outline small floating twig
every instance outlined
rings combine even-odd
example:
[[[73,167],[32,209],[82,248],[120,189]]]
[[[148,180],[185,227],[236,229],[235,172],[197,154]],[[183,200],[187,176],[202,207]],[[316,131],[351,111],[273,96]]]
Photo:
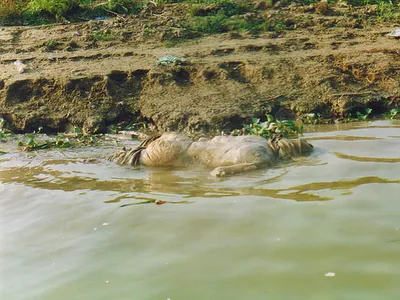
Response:
[[[187,204],[194,203],[186,200],[178,201],[174,201],[156,200],[148,200],[146,201],[129,203],[120,205],[120,208],[133,205],[137,205],[154,203],[157,205],[162,205],[167,203],[172,204]]]

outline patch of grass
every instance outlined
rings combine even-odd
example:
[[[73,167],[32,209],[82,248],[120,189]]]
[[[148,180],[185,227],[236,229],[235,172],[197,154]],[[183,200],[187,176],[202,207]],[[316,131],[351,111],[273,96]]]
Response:
[[[42,47],[43,47],[45,51],[52,51],[56,49],[60,44],[57,40],[54,39],[43,43],[41,46]]]
[[[57,21],[56,17],[48,13],[36,11],[28,10],[22,13],[21,21],[23,24],[21,25],[30,25],[34,26],[46,24],[56,23]]]
[[[263,20],[255,19],[257,20],[251,20],[241,19],[237,20],[233,19],[228,21],[228,27],[230,30],[241,31],[248,31],[252,33],[257,33],[261,31],[266,31],[267,27],[268,29],[267,23]]]
[[[228,17],[221,13],[216,15],[201,17],[194,17],[190,19],[183,25],[186,30],[195,34],[209,34],[222,33],[230,31],[247,31],[253,34],[264,31],[281,32],[281,31],[291,29],[291,27],[286,26],[284,22],[280,17],[276,19],[246,19],[240,16]]]
[[[202,33],[218,33],[230,30],[244,30],[252,32],[267,31],[277,31],[286,30],[288,26],[285,22],[285,18],[274,18],[262,21],[258,20],[243,20],[239,18],[235,21],[229,19],[233,16],[241,16],[248,12],[258,13],[251,1],[245,0],[107,0],[101,1],[95,0],[0,0],[0,25],[39,25],[57,22],[61,19],[74,20],[83,20],[112,16],[116,14],[136,14],[149,7],[159,7],[171,3],[187,3],[188,13],[193,17],[189,26]],[[369,5],[373,4],[377,5],[376,15],[372,16],[379,22],[392,22],[400,19],[400,0],[347,0],[346,3],[353,6]],[[281,5],[288,5],[294,2],[302,5],[317,4],[320,0],[280,0]],[[331,0],[332,5],[340,0]],[[278,0],[271,0],[273,5]],[[212,26],[209,30],[206,25]]]
[[[227,18],[225,15],[221,14],[217,14],[217,15],[202,17],[195,17],[187,22],[184,26],[184,27],[190,31],[195,32],[212,34],[213,33],[222,33],[227,31],[228,29],[226,22],[227,24]]]
[[[252,6],[244,2],[229,0],[219,0],[212,3],[205,3],[195,4],[191,6],[190,13],[194,16],[210,16],[220,14],[230,17],[230,16],[243,14],[251,10]]]
[[[73,9],[79,6],[81,1],[79,0],[32,0],[29,2],[29,6],[32,10],[41,11],[47,12],[57,17],[66,16],[68,12],[69,12]]]
[[[108,29],[103,31],[97,32],[95,32],[91,34],[91,38],[95,41],[108,41],[115,40],[116,38],[114,34]]]
[[[372,5],[378,5],[383,3],[392,4],[396,4],[396,0],[393,1],[389,0],[347,0],[346,3],[353,6],[357,6]],[[336,2],[340,2],[338,1],[333,1]],[[397,2],[398,4],[398,1]]]
[[[387,22],[396,21],[400,20],[400,6],[398,3],[397,8],[394,4],[382,2],[377,5],[377,20],[380,22]]]
[[[0,25],[7,25],[22,24],[21,21],[22,14],[23,10],[26,5],[26,1],[4,0],[0,0]]]
[[[154,36],[155,31],[154,30],[153,28],[149,26],[145,26],[143,30],[143,35],[146,37],[150,37]]]
[[[105,6],[106,8],[107,9],[117,13],[124,14],[134,14],[140,12],[143,8],[149,1],[144,1],[136,0],[138,1],[132,0],[108,0]]]
[[[166,40],[161,43],[161,45],[162,47],[171,48],[175,47],[183,43],[187,39],[183,38],[171,38],[173,39]]]

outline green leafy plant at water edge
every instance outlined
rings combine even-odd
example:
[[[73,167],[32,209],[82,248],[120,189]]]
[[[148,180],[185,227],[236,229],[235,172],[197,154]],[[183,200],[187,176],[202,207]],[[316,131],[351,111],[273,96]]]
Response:
[[[312,125],[319,124],[322,120],[323,119],[322,116],[318,113],[307,113],[309,114],[302,115],[300,118],[303,124],[314,124]]]
[[[394,119],[396,116],[400,111],[400,109],[392,109],[390,112],[390,119]]]
[[[3,139],[11,136],[12,134],[8,132],[5,128],[5,123],[6,123],[4,119],[0,118],[0,139]]]
[[[117,124],[111,125],[107,128],[107,133],[111,133],[113,134],[117,133],[121,131],[138,131],[143,130],[141,131],[148,129],[148,124],[144,121],[141,122],[134,123],[130,123],[122,122]]]
[[[365,121],[368,117],[372,111],[372,109],[371,108],[367,108],[366,107],[365,112],[364,114],[358,111],[356,113],[357,118],[360,120]]]
[[[108,30],[106,30],[102,32],[95,32],[91,34],[92,39],[96,41],[107,41],[114,40],[115,38],[115,37],[111,31],[107,29]]]
[[[27,151],[33,151],[38,150],[51,149],[55,148],[64,149],[73,147],[78,146],[82,146],[95,145],[97,142],[97,137],[93,135],[87,135],[83,134],[82,130],[78,128],[75,128],[75,132],[70,138],[63,135],[57,135],[54,140],[49,140],[42,142],[36,142],[36,134],[27,134],[26,137],[28,138],[26,142],[19,141],[18,144],[20,150]]]
[[[36,135],[34,134],[28,134],[26,135],[28,139],[26,143],[21,142],[18,142],[18,145],[22,151],[30,151],[47,149],[56,148],[70,148],[71,144],[68,139],[65,139],[61,136],[57,136],[55,141],[47,141],[39,143],[35,141]]]
[[[231,134],[233,135],[248,134],[261,136],[266,138],[281,137],[295,137],[299,135],[303,130],[303,126],[298,126],[291,120],[282,120],[282,121],[275,119],[271,114],[266,114],[267,118],[267,121],[263,122],[258,118],[252,118],[252,123],[244,126],[242,130],[236,130]]]
[[[79,145],[93,145],[97,143],[97,137],[94,135],[90,135],[84,134],[82,130],[80,128],[76,127],[75,128],[75,135],[76,135],[75,139],[75,143]]]
[[[391,120],[395,119],[397,115],[400,111],[400,109],[396,108],[393,108],[393,110],[392,108],[388,114],[384,114],[383,117],[386,119],[391,119]]]

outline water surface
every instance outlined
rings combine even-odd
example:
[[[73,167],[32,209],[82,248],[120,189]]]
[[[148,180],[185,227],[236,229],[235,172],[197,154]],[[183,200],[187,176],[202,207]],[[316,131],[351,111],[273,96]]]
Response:
[[[311,156],[267,170],[260,170],[223,179],[212,179],[204,169],[158,169],[122,167],[102,160],[89,163],[83,159],[95,156],[101,158],[113,152],[117,146],[109,143],[102,148],[86,148],[28,153],[17,151],[14,142],[0,143],[0,149],[9,153],[0,156],[0,298],[13,300],[104,299],[316,299],[399,299],[400,285],[400,122],[377,121],[370,123],[337,125],[314,127],[304,135],[316,148]],[[335,277],[325,277],[327,272],[333,272]],[[132,202],[138,205],[119,207]]]

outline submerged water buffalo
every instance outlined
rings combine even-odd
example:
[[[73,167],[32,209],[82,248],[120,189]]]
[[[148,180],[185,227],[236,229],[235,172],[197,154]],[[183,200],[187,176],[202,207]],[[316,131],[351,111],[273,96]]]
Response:
[[[144,141],[137,147],[133,149],[123,149],[107,159],[119,164],[137,166],[139,165],[163,167],[168,166],[181,166],[191,164],[197,164],[214,169],[211,174],[218,177],[240,173],[260,168],[273,166],[280,160],[308,154],[313,150],[313,146],[303,139],[290,140],[286,139],[273,139],[267,140],[263,137],[250,135],[240,136],[217,136],[211,139],[202,138],[195,142],[183,134],[176,132],[166,132],[160,136],[149,138]]]

